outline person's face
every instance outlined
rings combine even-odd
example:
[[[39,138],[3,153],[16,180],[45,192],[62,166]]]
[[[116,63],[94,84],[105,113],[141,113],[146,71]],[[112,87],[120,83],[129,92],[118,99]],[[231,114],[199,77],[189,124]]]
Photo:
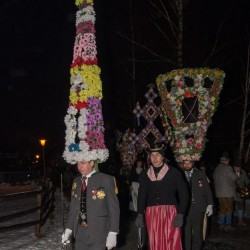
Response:
[[[183,161],[183,165],[182,165],[184,170],[186,171],[190,171],[193,167],[193,162],[191,161]]]
[[[220,163],[224,164],[229,165],[229,159],[227,159],[223,157],[223,159],[222,157]]]
[[[163,163],[164,158],[163,157],[159,152],[153,152],[150,154],[150,158],[152,163],[154,167],[160,167]]]
[[[200,170],[205,171],[206,171],[206,168],[202,166],[201,165]]]
[[[78,170],[81,174],[82,175],[86,176],[87,175],[91,173],[93,169],[94,165],[94,161],[81,161],[77,163],[77,166]]]
[[[236,173],[240,173],[241,168],[236,166],[233,167],[233,168],[235,172]]]
[[[142,167],[142,162],[140,161],[137,162],[137,167],[140,168]]]

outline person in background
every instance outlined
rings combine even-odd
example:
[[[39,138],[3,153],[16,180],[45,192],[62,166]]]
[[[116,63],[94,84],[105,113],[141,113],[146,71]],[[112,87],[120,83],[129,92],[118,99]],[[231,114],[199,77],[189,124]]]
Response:
[[[214,176],[214,182],[216,197],[218,198],[219,206],[218,218],[218,222],[220,225],[220,229],[227,232],[235,229],[232,226],[232,218],[234,198],[236,194],[236,187],[235,185],[237,177],[234,172],[232,167],[229,165],[230,159],[228,152],[223,152],[222,156],[220,158],[220,164],[215,168],[213,178]]]
[[[209,175],[207,167],[205,161],[201,161],[198,168],[199,170],[204,171],[205,175],[206,173],[208,183],[210,184],[211,183],[210,178],[211,177],[207,175]]]
[[[127,213],[129,210],[130,186],[130,182],[131,166],[127,164],[121,167],[119,177],[119,195],[118,195],[120,203],[121,211],[123,213]]]
[[[136,225],[140,228],[145,226],[144,217],[145,216],[147,231],[148,231],[149,245],[150,250],[165,250],[169,249],[180,250],[182,249],[181,236],[181,228],[183,224],[183,217],[187,209],[189,197],[187,186],[181,173],[178,169],[171,167],[165,163],[164,151],[165,147],[163,143],[156,143],[151,145],[149,149],[150,159],[152,164],[146,172],[142,173],[140,180],[140,184],[138,198],[137,217],[135,221]]]
[[[72,168],[72,166],[66,166],[66,168],[63,173],[62,180],[63,178],[63,190],[64,194],[68,201],[70,201],[71,197],[71,189],[74,178],[74,174]]]
[[[183,235],[185,250],[200,250],[202,246],[203,238],[203,226],[206,227],[206,225],[203,225],[204,221],[204,216],[211,216],[213,213],[213,205],[214,205],[212,193],[208,182],[207,177],[204,171],[194,168],[194,162],[190,160],[184,160],[182,163],[182,168],[189,187],[190,195],[190,201],[185,223],[183,229]]]
[[[138,159],[134,165],[131,169],[130,180],[130,188],[132,201],[133,207],[133,211],[136,212],[137,212],[137,204],[138,196],[139,182],[139,178],[144,170],[143,165],[143,163],[141,159]]]
[[[239,188],[243,188],[248,186],[250,182],[245,170],[242,169],[242,161],[237,159],[237,160],[234,161],[233,166],[234,171],[237,177],[236,184]],[[235,208],[237,212],[238,218],[238,225],[248,225],[244,222],[243,217],[244,219],[245,200],[241,198],[239,193],[237,192],[236,191],[235,202]]]
[[[94,161],[81,161],[77,163],[78,172],[80,172],[81,176],[76,177],[73,182],[71,194],[71,204],[65,231],[62,237],[62,243],[64,244],[69,243],[72,235],[75,239],[74,250],[100,250],[111,249],[116,246],[117,239],[116,238],[119,231],[119,203],[115,193],[115,182],[114,177],[98,172],[94,168]]]

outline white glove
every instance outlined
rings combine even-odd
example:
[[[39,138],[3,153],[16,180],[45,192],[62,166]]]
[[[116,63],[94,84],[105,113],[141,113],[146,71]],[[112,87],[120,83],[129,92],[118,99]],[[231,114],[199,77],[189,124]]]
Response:
[[[206,209],[206,214],[207,216],[211,216],[213,213],[213,206],[212,205],[208,205]]]
[[[117,233],[115,232],[109,232],[107,237],[106,244],[107,249],[109,250],[115,247],[117,243]]]
[[[62,236],[62,243],[65,245],[71,242],[70,241],[69,239],[72,233],[72,230],[67,228],[66,227],[65,231]]]

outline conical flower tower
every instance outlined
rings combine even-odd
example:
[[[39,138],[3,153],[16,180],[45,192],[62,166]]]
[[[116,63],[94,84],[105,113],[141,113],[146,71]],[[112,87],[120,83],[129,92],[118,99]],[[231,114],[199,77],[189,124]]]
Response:
[[[201,68],[187,68],[183,69],[174,70],[166,74],[159,75],[156,81],[162,102],[163,115],[167,124],[170,124],[172,129],[171,138],[171,144],[177,162],[188,160],[198,161],[201,157],[206,143],[206,133],[208,128],[212,121],[212,117],[219,103],[219,96],[224,82],[225,74],[223,71],[217,69]]]
[[[76,34],[74,48],[73,60],[70,72],[70,84],[71,84],[69,100],[69,105],[65,119],[66,128],[65,147],[63,155],[64,158],[68,163],[73,164],[81,160],[86,161],[93,160],[97,162],[104,162],[108,157],[108,151],[106,148],[104,140],[104,132],[102,110],[101,102],[102,96],[102,83],[100,77],[100,69],[97,64],[97,55],[95,31],[95,13],[93,5],[93,0],[76,0],[76,5],[78,8],[76,15]]]

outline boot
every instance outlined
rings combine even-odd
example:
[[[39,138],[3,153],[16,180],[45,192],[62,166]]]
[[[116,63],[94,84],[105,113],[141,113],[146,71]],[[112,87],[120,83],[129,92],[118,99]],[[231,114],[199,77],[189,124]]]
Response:
[[[243,226],[247,225],[243,220],[244,215],[244,211],[242,210],[238,210],[238,217],[239,221],[238,225],[243,225]]]
[[[230,224],[226,224],[225,227],[225,232],[231,232],[235,230],[235,228]]]
[[[225,231],[226,225],[224,224],[220,224],[219,228],[221,232],[222,231]]]
[[[248,224],[246,223],[242,220],[240,221],[239,221],[238,225],[242,226],[246,226]]]
[[[230,215],[226,215],[225,218],[226,224],[230,224],[231,226],[232,222],[232,216]]]
[[[224,224],[225,222],[225,216],[224,215],[220,215],[219,217],[218,215],[218,223],[220,224]]]

